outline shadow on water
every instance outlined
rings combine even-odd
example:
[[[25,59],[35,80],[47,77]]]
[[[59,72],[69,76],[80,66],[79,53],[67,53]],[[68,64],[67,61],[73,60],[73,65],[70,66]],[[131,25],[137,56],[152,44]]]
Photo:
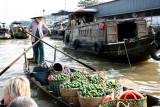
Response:
[[[70,55],[75,57],[77,59],[81,61],[83,61],[83,63],[85,63],[91,66],[95,67],[96,70],[103,70],[103,68],[106,68],[107,70],[115,68],[113,69],[117,70],[116,69],[118,70],[119,69],[124,69],[129,67],[129,64],[127,63],[122,63],[118,62],[118,63],[114,61],[108,60],[102,57],[97,56],[99,55],[90,54],[92,53],[82,52],[78,51],[69,49],[67,48],[63,48],[63,51]],[[98,66],[95,66],[96,65]]]

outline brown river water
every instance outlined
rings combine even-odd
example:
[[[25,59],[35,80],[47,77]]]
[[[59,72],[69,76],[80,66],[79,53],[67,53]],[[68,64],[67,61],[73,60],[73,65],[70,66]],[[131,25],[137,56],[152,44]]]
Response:
[[[154,59],[150,58],[149,60],[137,63],[131,64],[131,69],[128,63],[120,63],[110,62],[105,59],[96,57],[92,55],[86,53],[78,52],[64,48],[65,46],[62,41],[50,39],[49,37],[45,37],[44,40],[45,41],[50,44],[54,46],[56,45],[58,48],[71,55],[77,59],[96,69],[97,71],[101,71],[105,68],[111,72],[108,74],[103,73],[105,77],[112,80],[121,78],[122,84],[125,86],[134,88],[139,91],[160,98],[160,61],[155,61]],[[17,58],[17,57],[21,55],[24,50],[24,48],[27,49],[30,45],[31,47],[31,43],[30,39],[13,39],[9,40],[0,40],[0,71],[1,71]],[[6,80],[12,77],[22,76],[26,76],[23,70],[24,57],[23,57],[19,60],[1,76],[0,77],[0,99],[2,98],[4,91],[4,85]],[[31,85],[31,89],[32,97],[40,107],[60,107],[51,99],[50,99],[32,84]],[[96,74],[96,72],[93,72],[88,69],[87,68],[68,57],[58,52],[57,53],[57,62],[64,62],[62,63],[76,69],[81,70],[85,68],[88,73],[92,74]],[[48,60],[53,61],[54,59],[54,49],[53,49],[46,45],[44,45],[45,49],[45,56],[46,60]],[[27,57],[32,57],[32,49],[27,53]]]

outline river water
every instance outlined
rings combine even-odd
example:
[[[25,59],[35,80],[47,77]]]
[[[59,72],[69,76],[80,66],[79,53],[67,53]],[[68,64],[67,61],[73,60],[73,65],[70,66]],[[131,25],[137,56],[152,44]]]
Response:
[[[56,45],[58,48],[71,55],[77,59],[90,66],[94,68],[98,71],[103,71],[103,69],[105,69],[111,72],[108,74],[104,73],[104,76],[112,80],[121,78],[121,81],[124,86],[135,88],[137,90],[144,93],[160,98],[160,61],[156,61],[151,58],[149,60],[137,63],[132,63],[131,65],[131,69],[128,63],[120,63],[110,62],[105,59],[96,57],[92,55],[85,53],[73,51],[74,50],[65,49],[65,46],[62,41],[50,39],[49,37],[45,37],[44,40],[45,41],[50,44],[54,46]],[[22,39],[24,40],[18,39],[4,40],[0,40],[0,71],[1,71],[17,58],[17,57],[21,55],[24,50],[24,48],[27,49],[31,44],[29,37],[28,39]],[[4,91],[4,85],[6,80],[12,77],[23,76],[25,76],[23,69],[24,57],[23,57],[19,60],[0,77],[0,98],[2,98]],[[32,97],[40,107],[58,107],[58,105],[46,96],[38,89],[33,85],[31,83],[31,89]],[[96,74],[96,72],[93,72],[88,69],[87,68],[68,57],[58,52],[57,53],[57,59],[56,57],[57,62],[64,62],[62,63],[71,67],[79,70],[86,69],[87,72],[91,74]],[[54,59],[54,49],[53,49],[46,45],[44,45],[45,49],[45,56],[46,60],[53,61]],[[32,57],[33,54],[32,49],[27,53],[27,57]]]

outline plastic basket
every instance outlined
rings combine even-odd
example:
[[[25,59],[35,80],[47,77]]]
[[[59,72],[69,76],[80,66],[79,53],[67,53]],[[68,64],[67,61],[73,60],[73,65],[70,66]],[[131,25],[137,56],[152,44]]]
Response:
[[[60,93],[60,85],[63,83],[70,82],[70,78],[68,78],[64,80],[56,80],[58,81],[54,80],[49,80],[49,84],[50,90],[52,90],[54,94],[54,95],[58,96],[62,95]]]

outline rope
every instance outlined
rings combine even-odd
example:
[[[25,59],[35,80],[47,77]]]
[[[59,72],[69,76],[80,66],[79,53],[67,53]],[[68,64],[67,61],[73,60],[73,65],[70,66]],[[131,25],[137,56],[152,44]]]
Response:
[[[156,42],[156,37],[155,39],[156,34],[154,34],[154,39],[153,43],[155,43],[158,48],[158,44]]]
[[[131,65],[130,61],[127,50],[125,43],[126,38],[125,40],[124,38],[124,45],[127,57],[129,63],[130,69],[131,72]]]

